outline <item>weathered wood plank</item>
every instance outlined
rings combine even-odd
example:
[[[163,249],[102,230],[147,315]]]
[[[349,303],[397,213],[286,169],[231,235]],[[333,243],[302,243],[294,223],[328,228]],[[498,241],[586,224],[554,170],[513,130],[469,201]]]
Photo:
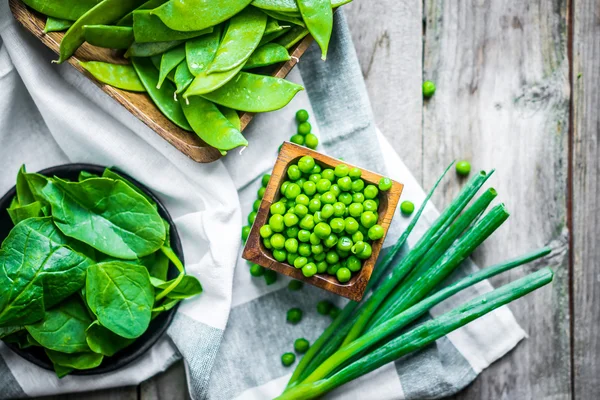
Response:
[[[183,362],[178,362],[171,367],[165,372],[141,384],[139,400],[186,400],[190,399],[187,388],[185,370]]]
[[[597,330],[600,325],[600,282],[597,269],[600,264],[600,247],[597,240],[600,235],[600,202],[597,197],[600,190],[600,151],[599,147],[600,119],[598,112],[600,105],[600,93],[596,87],[600,77],[600,3],[596,0],[576,0],[573,4],[573,125],[573,184],[572,188],[573,224],[573,256],[574,354],[574,394],[576,399],[589,399],[600,398],[600,363],[597,358],[600,353],[600,337]]]
[[[567,46],[567,2],[562,0],[544,1],[488,1],[470,0],[455,2],[427,0],[425,4],[426,32],[424,51],[424,77],[437,82],[437,94],[424,105],[423,127],[424,179],[426,188],[432,185],[444,166],[452,159],[469,159],[475,169],[499,169],[490,181],[513,214],[508,222],[474,256],[479,265],[486,265],[543,245],[552,245],[557,249],[548,264],[557,272],[553,285],[516,302],[511,308],[529,336],[517,349],[485,371],[469,389],[456,397],[463,399],[495,399],[570,398],[570,357],[568,301],[568,269],[566,217],[569,96]],[[459,189],[460,183],[451,179],[441,191],[443,198],[436,201],[440,207],[449,202]],[[511,281],[540,266],[535,265],[506,274],[492,281],[496,286]]]

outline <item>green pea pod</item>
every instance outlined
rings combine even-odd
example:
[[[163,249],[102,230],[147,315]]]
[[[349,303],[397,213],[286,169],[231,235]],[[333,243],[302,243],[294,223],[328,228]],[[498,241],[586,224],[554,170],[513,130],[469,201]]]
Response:
[[[294,27],[276,40],[276,43],[281,45],[289,50],[291,48],[296,44],[307,36],[309,32],[306,28],[298,27]]]
[[[269,10],[281,12],[289,12],[296,13],[300,11],[296,2],[296,0],[253,0],[252,5],[258,8],[265,10]],[[331,7],[336,8],[343,5],[351,2],[353,0],[331,0]]]
[[[143,0],[104,0],[88,11],[77,20],[65,34],[60,45],[59,58],[58,63],[62,63],[73,55],[78,48],[85,42],[84,31],[84,25],[101,25],[110,24],[117,20],[143,3]]]
[[[219,0],[171,0],[151,12],[158,16],[166,25],[172,29],[182,31],[198,31],[216,25],[229,19],[244,9],[250,4],[252,0],[229,0],[225,1]]]
[[[291,60],[287,49],[279,44],[273,43],[268,43],[256,49],[255,51],[244,65],[243,70],[246,70],[270,65]]]
[[[134,57],[150,57],[163,54],[165,52],[180,45],[184,41],[179,40],[175,41],[162,42],[150,43],[140,43],[134,42],[130,47],[125,54],[125,58]]]
[[[217,105],[218,108],[228,121],[239,131],[241,131],[241,121],[239,115],[237,111],[229,108],[227,107]]]
[[[167,77],[181,62],[185,60],[185,45],[181,45],[162,54],[159,70],[159,79],[157,87],[159,89],[164,81]]]
[[[281,30],[267,35],[264,35],[259,44],[259,47],[271,42],[278,38],[282,36],[292,28],[289,27],[285,27]]]
[[[214,59],[207,69],[208,74],[227,71],[231,70],[239,66],[244,64],[258,46],[265,31],[267,21],[267,17],[264,13],[257,9],[252,7],[248,7],[230,20],[229,25]]]
[[[250,112],[267,112],[276,110],[285,107],[303,87],[284,79],[269,76],[253,74],[245,72],[241,72],[233,79],[221,88],[209,93],[202,95],[202,97],[217,104],[241,111]]]
[[[298,5],[307,28],[320,47],[322,52],[322,60],[326,60],[329,43],[333,29],[333,12],[331,7],[330,0],[298,0]]]
[[[184,92],[190,85],[195,78],[189,69],[186,61],[183,61],[177,68],[174,75],[174,80],[176,87],[176,94],[180,94]]]
[[[79,62],[82,67],[99,81],[114,87],[125,90],[135,92],[147,92],[132,65],[114,64],[104,62],[92,61],[87,62]]]
[[[216,26],[213,32],[198,38],[190,40],[186,42],[186,60],[190,71],[194,77],[205,71],[214,58],[219,47],[221,35],[221,26]]]
[[[280,12],[268,10],[262,10],[264,13],[273,18],[291,23],[299,26],[306,27],[305,23],[304,22],[301,18],[295,16],[291,16]]]
[[[149,0],[131,12],[127,14],[117,22],[117,25],[122,26],[133,26],[133,12],[140,10],[150,10],[156,8],[167,2],[169,0]]]
[[[61,19],[53,17],[48,17],[44,29],[45,33],[55,32],[59,32],[67,30],[73,23],[73,21]]]
[[[132,61],[135,70],[152,100],[164,115],[175,124],[185,130],[192,131],[191,127],[186,118],[182,110],[181,104],[172,96],[176,89],[169,81],[165,82],[160,89],[156,88],[158,82],[159,74],[153,65],[151,60],[146,58],[133,58]]]
[[[202,72],[195,77],[193,81],[183,95],[185,100],[191,96],[197,96],[212,92],[223,86],[237,75],[243,67],[243,64],[233,69],[228,71],[209,74],[205,71]]]
[[[75,21],[95,6],[101,0],[81,0],[75,1],[53,0],[23,0],[24,3],[31,8],[47,16],[66,20]]]
[[[279,24],[279,21],[273,18],[269,17],[267,21],[267,23],[263,36],[271,34],[277,32],[281,31],[284,27]]]
[[[151,15],[152,10],[141,10],[133,12],[133,28],[136,42],[141,43],[170,41],[175,40],[184,40],[196,37],[212,32],[213,28],[209,27],[202,30],[186,32],[177,31],[170,28],[163,23],[160,18],[152,14]]]
[[[124,27],[108,25],[85,25],[83,29],[85,41],[95,46],[104,48],[117,49],[128,49],[134,41],[133,30],[131,27]]]
[[[183,109],[186,116],[195,133],[204,141],[208,144],[222,151],[227,151],[242,146],[247,146],[248,143],[241,133],[219,110],[216,105],[211,102],[200,97],[189,98],[189,103],[183,104]]]

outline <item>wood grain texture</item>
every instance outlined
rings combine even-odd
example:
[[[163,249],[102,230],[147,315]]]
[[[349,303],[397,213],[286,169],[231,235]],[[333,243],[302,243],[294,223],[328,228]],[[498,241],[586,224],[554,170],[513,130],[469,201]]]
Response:
[[[350,168],[359,167],[295,144],[288,142],[284,142],[281,148],[253,226],[245,246],[242,257],[247,260],[280,273],[310,284],[355,301],[360,301],[363,296],[399,201],[403,188],[402,184],[392,181],[392,188],[388,191],[379,193],[380,202],[378,211],[380,217],[377,223],[384,229],[384,236],[380,239],[373,242],[371,257],[364,261],[362,269],[348,283],[340,283],[337,278],[326,274],[317,274],[309,278],[305,277],[300,270],[286,263],[279,262],[272,257],[272,252],[264,247],[259,231],[262,226],[268,223],[271,205],[281,199],[280,189],[283,182],[287,180],[287,171],[290,166],[304,156],[312,156],[320,167],[334,169],[337,165],[345,163]],[[383,176],[361,168],[362,172],[361,178],[367,184],[377,185]]]
[[[119,388],[83,393],[77,393],[61,395],[41,397],[37,398],[39,400],[113,400],[136,400],[139,398],[138,393],[138,387],[125,387],[123,388]]]
[[[556,273],[553,285],[517,301],[511,307],[518,321],[529,335],[515,350],[483,372],[470,388],[456,397],[462,399],[561,399],[570,397],[570,363],[568,275],[567,188],[569,92],[567,44],[567,2],[560,0],[542,0],[523,2],[518,0],[449,2],[440,0],[426,0],[425,5],[426,25],[424,51],[424,78],[433,80],[437,86],[436,95],[423,106],[424,184],[429,188],[440,174],[441,166],[453,159],[468,159],[475,169],[498,169],[490,181],[511,212],[511,218],[473,256],[481,267],[547,245],[554,247],[553,256],[547,262]],[[457,192],[462,183],[456,178],[447,180],[435,202],[441,209]],[[491,281],[496,286],[509,282],[542,266],[538,263],[504,274]]]
[[[600,190],[600,93],[597,86],[600,79],[600,3],[596,0],[575,0],[573,20],[573,60],[572,64],[573,100],[572,156],[573,176],[572,192],[573,228],[573,261],[574,377],[574,399],[600,399],[600,337],[598,330],[600,323],[600,281],[598,271],[600,264],[600,247],[597,242],[600,235],[600,201],[598,197]]]
[[[139,392],[140,399],[147,400],[189,400],[190,398],[187,387],[186,377],[184,363],[181,361],[175,364],[165,372],[141,384]]]

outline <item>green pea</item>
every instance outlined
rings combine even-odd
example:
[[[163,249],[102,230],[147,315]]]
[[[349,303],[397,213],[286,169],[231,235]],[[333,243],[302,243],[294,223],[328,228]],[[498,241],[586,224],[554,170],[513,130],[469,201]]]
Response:
[[[315,224],[314,219],[312,215],[306,215],[300,222],[300,227],[305,230],[310,231],[314,228]]]
[[[305,137],[299,134],[294,134],[290,139],[291,142],[301,146],[303,146],[305,142]]]
[[[309,156],[303,156],[298,162],[298,166],[300,170],[304,173],[310,173],[313,169],[316,164],[314,158]]]
[[[295,209],[294,211],[295,205],[296,205],[294,200],[292,199],[286,199],[285,201],[285,205],[288,210],[288,212],[293,213],[295,213]]]
[[[321,201],[318,199],[313,198],[313,199],[310,200],[308,207],[309,211],[314,213],[321,210]]]
[[[410,201],[403,201],[401,204],[400,208],[402,213],[406,215],[409,215],[413,213],[415,208],[415,205]]]
[[[287,252],[290,253],[297,253],[299,244],[298,245],[298,240],[294,238],[289,238],[285,240],[284,246]]]
[[[316,135],[310,133],[305,136],[305,143],[306,147],[307,147],[314,150],[315,149],[318,147],[319,141]]]
[[[352,179],[348,176],[346,176],[339,179],[338,179],[337,183],[341,190],[344,191],[350,191],[352,188]]]
[[[335,218],[331,220],[329,224],[333,233],[340,233],[344,231],[345,227],[345,221],[341,218]]]
[[[305,194],[301,194],[297,196],[295,200],[296,204],[297,205],[309,206],[310,199]],[[305,182],[303,183],[307,183],[309,182]]]
[[[320,211],[318,211],[313,214],[313,217],[315,224],[321,223],[326,221],[326,219],[322,216]]]
[[[249,226],[244,226],[242,229],[242,241],[246,241],[250,233],[251,227]]]
[[[265,248],[270,249],[272,249],[273,248],[270,242],[270,239],[268,238],[264,238],[263,240],[263,244]]]
[[[360,216],[360,221],[363,226],[368,229],[375,225],[377,222],[378,218],[374,212],[370,211],[366,211]]]
[[[322,315],[328,315],[332,307],[334,306],[330,301],[326,300],[323,300],[317,303],[317,312]]]
[[[340,195],[342,191],[341,190],[337,184],[332,184],[331,189],[330,187],[330,192],[332,192],[336,198]]]
[[[339,308],[335,307],[330,311],[329,316],[334,320],[338,317],[341,311]]]
[[[422,84],[423,95],[425,98],[429,98],[433,96],[436,90],[436,88],[435,84],[431,81],[427,80]]]
[[[296,253],[288,253],[287,256],[287,263],[291,265],[294,265],[295,260],[300,256]]]
[[[352,182],[352,188],[351,188],[353,192],[361,192],[364,190],[365,186],[365,184],[363,180],[359,178],[360,179],[357,179]]]
[[[471,170],[471,166],[469,162],[467,161],[459,161],[456,165],[456,171],[458,175],[463,176],[468,176]]]
[[[358,203],[352,203],[348,208],[349,212],[349,216],[350,215],[353,217],[357,217],[357,218],[361,216],[364,208],[362,204]]]
[[[279,214],[275,214],[270,217],[269,221],[269,225],[271,228],[273,232],[282,232],[284,229],[284,218],[283,216]]]
[[[342,252],[346,252],[350,251],[353,246],[353,244],[352,240],[348,237],[343,237],[339,238],[336,248],[340,251]]]
[[[355,180],[361,177],[362,175],[362,171],[358,168],[354,167],[350,169],[348,176],[353,180]]]
[[[274,271],[272,270],[266,269],[264,273],[264,278],[267,285],[270,285],[276,282],[278,278],[278,274]]]
[[[312,232],[309,240],[312,245],[317,245],[321,243],[321,238],[318,237],[315,232]],[[315,228],[316,230],[316,225]]]
[[[324,204],[328,204],[332,205],[336,202],[337,198],[336,198],[335,194],[330,191],[323,193],[321,197],[321,202]]]
[[[250,269],[250,274],[255,277],[258,277],[263,276],[265,272],[265,268],[259,265],[252,263]]]
[[[354,243],[365,240],[364,239],[364,235],[360,230],[356,232],[352,234],[352,239]],[[360,225],[359,228],[360,229]]]
[[[264,238],[268,238],[272,236],[273,232],[270,226],[271,225],[265,225],[261,227],[259,231],[260,235]]]
[[[293,265],[294,265],[295,268],[300,269],[305,266],[308,262],[308,260],[306,257],[300,256],[295,260]]]
[[[266,191],[266,188],[262,187],[257,191],[257,196],[260,200],[261,199],[263,198]]]
[[[322,253],[313,255],[314,261],[318,263],[325,260],[326,257],[326,253],[324,252]]]
[[[324,251],[324,246],[321,244],[315,244],[317,245],[312,245],[310,249],[311,253],[314,255],[322,254]]]
[[[386,191],[390,190],[392,186],[392,182],[391,179],[384,177],[382,178],[381,178],[379,182],[378,187],[380,191]]]
[[[100,82],[104,83],[117,88],[129,91],[138,92],[146,92],[146,90],[132,65],[104,63],[106,62],[89,61],[91,62],[80,62],[80,65]]]
[[[301,218],[305,217],[308,213],[308,209],[305,205],[301,204],[296,204],[294,208],[294,211],[296,215],[300,218]]]
[[[367,243],[365,243],[365,246],[363,250],[362,251],[355,254],[358,258],[364,260],[364,259],[368,259],[371,255],[372,254],[372,250],[371,246]]]
[[[327,274],[335,276],[341,265],[340,263],[334,263],[336,264],[329,265],[327,269]]]
[[[292,165],[288,168],[287,172],[287,176],[288,176],[290,180],[295,181],[299,179],[302,175],[301,171],[300,170],[297,165]]]
[[[326,239],[331,233],[331,227],[327,224],[323,222],[321,222],[314,227],[314,233],[318,238],[322,239]]]
[[[271,245],[272,245],[274,249],[283,249],[285,244],[286,239],[283,235],[279,233],[274,233],[270,238]]]
[[[330,248],[334,247],[337,243],[338,241],[338,237],[334,234],[332,233],[324,239],[323,244],[326,246],[324,247]]]
[[[350,280],[352,276],[351,272],[348,268],[344,267],[341,268],[340,267],[336,273],[337,279],[342,283],[348,282]]]
[[[337,202],[333,204],[334,216],[337,217],[343,217],[346,211],[346,207],[343,203],[339,202]]]
[[[359,227],[359,223],[352,217],[348,217],[344,220],[345,226],[345,232],[351,235],[352,235],[358,231]]]
[[[314,276],[317,272],[317,268],[315,264],[313,263],[308,263],[302,268],[302,272],[305,277],[310,277]]]
[[[377,196],[379,191],[375,185],[368,185],[364,190],[364,194],[366,199],[375,199]]]
[[[286,213],[284,216],[284,223],[286,227],[289,227],[297,225],[299,222],[299,218],[297,215],[290,213]]]
[[[339,262],[339,256],[337,252],[333,251],[329,251],[326,255],[326,262],[330,264],[335,264]]]
[[[350,169],[347,165],[343,164],[340,164],[335,167],[335,171],[334,172],[336,177],[341,178],[348,176]]]
[[[276,202],[271,205],[270,210],[271,214],[276,215],[281,215],[285,214],[286,210],[286,207],[284,203],[280,202]]]
[[[273,252],[273,256],[275,259],[276,260],[280,262],[285,262],[287,258],[287,253],[285,250],[281,249],[274,249]]]
[[[363,203],[364,212],[365,211],[369,211],[376,212],[378,208],[378,206],[376,202],[372,200],[365,200]]]
[[[351,194],[343,192],[338,197],[338,201],[345,205],[345,206],[349,206],[353,202]]]
[[[384,229],[379,225],[373,225],[370,229],[369,227],[368,235],[369,239],[373,240],[374,241],[382,238],[384,234]]]
[[[289,238],[297,238],[299,230],[300,229],[296,226],[292,226],[285,229],[285,236]]]
[[[296,121],[300,123],[308,121],[309,117],[309,113],[305,110],[303,109],[301,109],[296,112]]]
[[[309,180],[309,181],[304,182],[303,187],[302,186],[303,191],[306,195],[311,196],[315,194],[316,192],[316,184],[313,182]]]
[[[330,189],[331,185],[331,181],[330,181],[326,179],[320,179],[316,184],[316,190],[320,193],[324,193],[328,191]]]
[[[301,242],[305,242],[303,243],[309,242],[311,233],[310,231],[303,229],[301,229],[298,233],[298,240]]]
[[[322,171],[321,174],[322,179],[326,179],[332,182],[335,180],[335,175],[334,170],[327,168]]]
[[[295,199],[301,192],[300,186],[295,183],[291,183],[286,187],[285,192],[284,196],[288,199]]]
[[[352,201],[355,203],[357,203],[362,204],[365,200],[364,194],[357,192],[358,193],[353,193],[352,197]]]
[[[248,218],[248,222],[251,226],[253,224],[256,218],[257,214],[255,211],[253,211],[249,213]]]
[[[362,262],[356,256],[352,255],[351,254],[346,261],[346,265],[349,270],[353,272],[359,272],[362,267]]]
[[[281,361],[284,366],[288,367],[292,365],[295,361],[296,357],[295,354],[291,353],[284,353],[281,357]]]
[[[297,353],[302,354],[306,353],[310,347],[309,341],[303,338],[300,338],[294,341],[294,348]]]
[[[261,179],[261,183],[263,187],[267,187],[270,180],[271,176],[270,174],[264,174]]]
[[[304,136],[310,133],[311,133],[312,127],[310,123],[308,122],[303,122],[298,125],[298,134],[300,134]]]
[[[321,274],[326,273],[329,266],[326,261],[324,261],[326,254],[324,253],[319,254],[323,256],[323,260],[317,262],[316,267],[317,265],[317,273]]]
[[[307,258],[311,256],[312,252],[311,251],[311,245],[308,243],[303,243],[299,245],[298,252],[300,256],[307,257]]]
[[[302,281],[295,280],[291,280],[288,284],[288,289],[292,291],[297,291],[303,288],[304,284]]]

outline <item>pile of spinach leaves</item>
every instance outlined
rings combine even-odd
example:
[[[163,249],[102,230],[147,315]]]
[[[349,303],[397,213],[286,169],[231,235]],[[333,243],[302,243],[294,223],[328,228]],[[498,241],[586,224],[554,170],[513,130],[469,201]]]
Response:
[[[131,182],[112,170],[106,169],[101,177],[82,171],[77,182],[28,173],[23,165],[17,176],[16,194],[8,210],[14,226],[0,248],[0,339],[24,347],[41,346],[53,364],[58,377],[63,377],[73,371],[97,368],[105,357],[110,357],[131,344],[147,330],[152,319],[162,312],[172,309],[179,301],[200,294],[203,288],[196,278],[185,274],[184,266],[170,246],[170,225],[159,215],[156,203]],[[168,280],[167,273],[171,262],[179,272],[175,279]]]

